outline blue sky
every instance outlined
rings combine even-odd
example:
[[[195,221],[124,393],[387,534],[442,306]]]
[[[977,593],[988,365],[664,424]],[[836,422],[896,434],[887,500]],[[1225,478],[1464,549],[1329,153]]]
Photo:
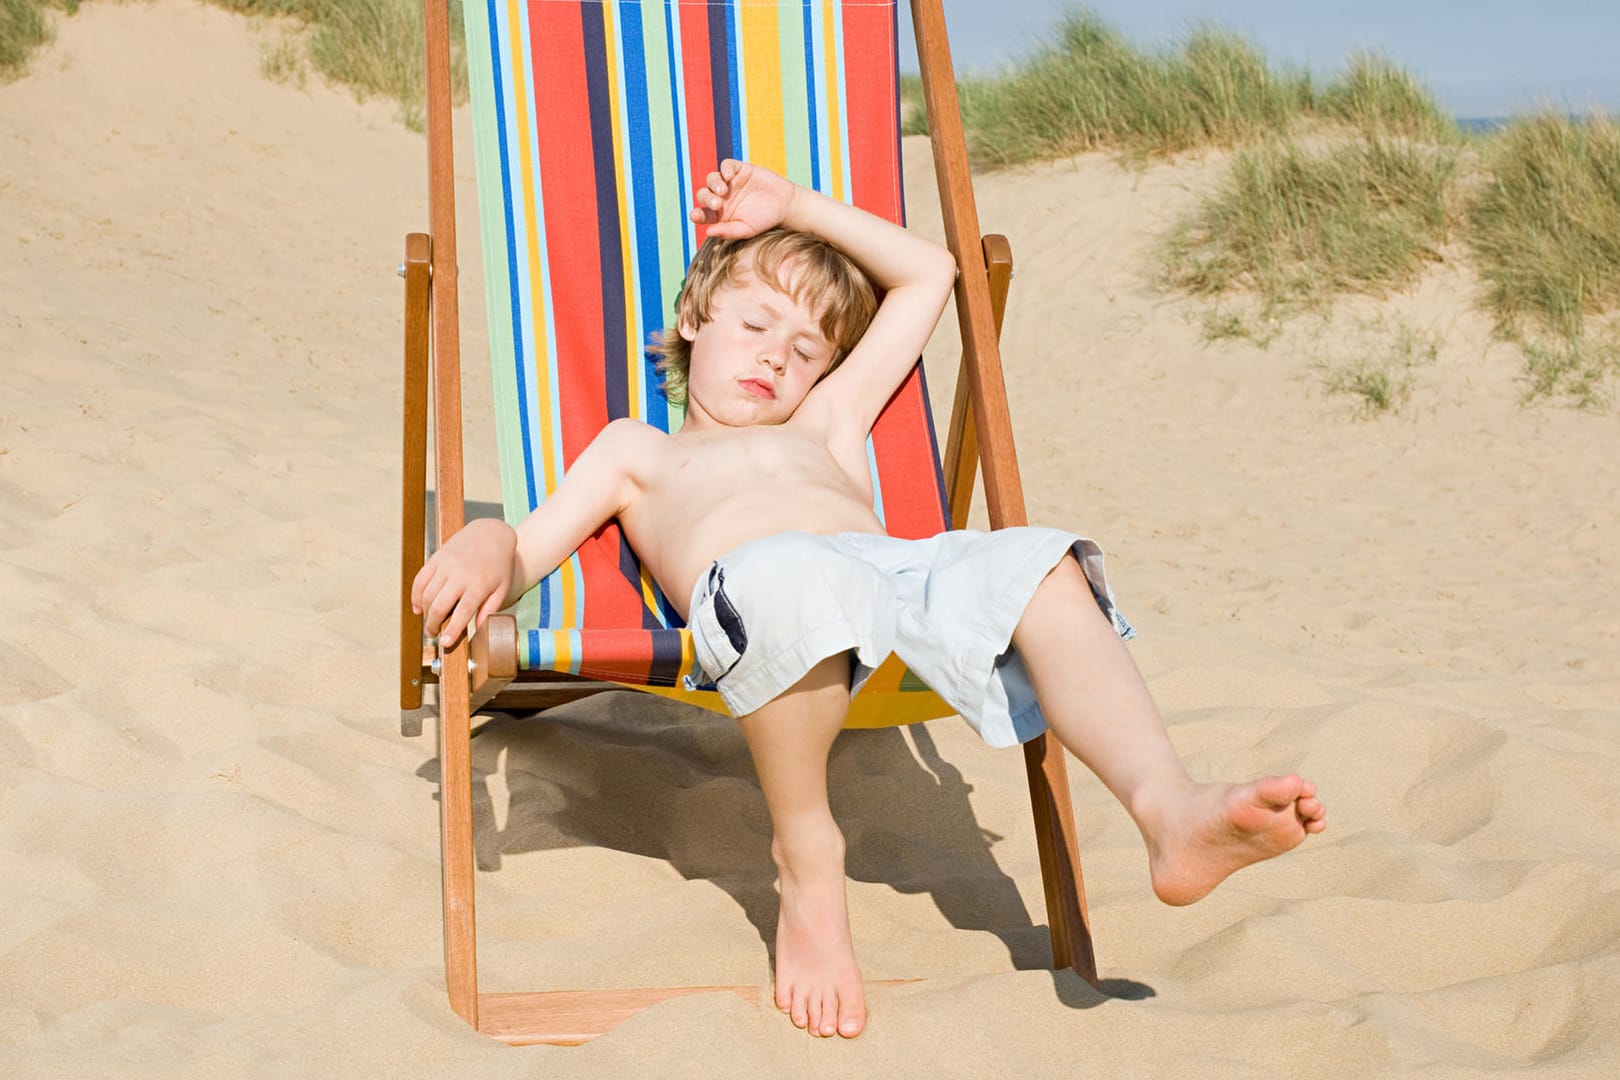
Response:
[[[1208,20],[1256,42],[1273,61],[1330,73],[1339,69],[1346,55],[1357,48],[1376,48],[1422,79],[1458,117],[1512,116],[1545,100],[1576,113],[1597,106],[1620,115],[1620,0],[1474,0],[1468,3],[1411,0],[1094,0],[1088,5],[1139,45],[1157,45],[1179,40],[1190,26]],[[957,70],[994,70],[1020,54],[1052,27],[1067,5],[1061,0],[943,0]],[[909,2],[901,0],[902,69],[916,71]]]

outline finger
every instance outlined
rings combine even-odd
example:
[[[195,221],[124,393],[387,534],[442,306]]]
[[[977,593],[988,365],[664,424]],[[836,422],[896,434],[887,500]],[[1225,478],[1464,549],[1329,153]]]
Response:
[[[411,611],[416,614],[420,614],[422,597],[422,591],[430,572],[429,565],[423,565],[413,579],[410,596]]]
[[[423,579],[419,589],[415,609],[422,615],[424,632],[433,633],[431,622],[431,607],[439,589],[437,568],[425,566]]]
[[[435,589],[424,614],[424,627],[429,634],[436,635],[443,633],[445,621],[453,610],[462,592],[461,588],[447,583],[442,587]]]
[[[458,641],[463,631],[466,630],[476,610],[476,605],[469,596],[464,594],[458,602],[446,623],[440,635],[440,644],[447,649],[452,648]]]
[[[502,606],[501,602],[504,597],[498,594],[491,596],[478,612],[474,624],[475,628],[483,626],[493,614],[497,613]]]
[[[723,177],[728,181],[736,176],[742,166],[742,162],[733,158],[725,158],[720,165],[720,171]]]
[[[706,186],[709,192],[722,195],[726,192],[728,186],[724,177],[718,172],[710,172],[706,178]]]

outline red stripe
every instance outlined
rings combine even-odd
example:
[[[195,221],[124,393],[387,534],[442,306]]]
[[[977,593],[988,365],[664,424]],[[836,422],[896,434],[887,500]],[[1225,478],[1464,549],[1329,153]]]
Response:
[[[874,425],[872,433],[873,447],[882,494],[885,528],[890,535],[900,538],[914,539],[932,536],[947,528],[932,454],[934,446],[923,401],[923,390],[919,371],[913,370]]]
[[[605,358],[602,338],[602,279],[598,246],[597,207],[580,5],[530,0],[529,7],[532,32],[534,85],[538,151],[544,197],[545,241],[551,291],[551,311],[555,329],[554,349],[559,359],[559,385],[555,387],[562,424],[563,468],[567,469],[606,422]]]
[[[653,652],[651,632],[644,630],[599,629],[594,627],[582,635],[582,649],[585,654],[580,663],[580,675],[646,685]]]
[[[708,13],[704,6],[683,4],[681,10],[681,53],[686,112],[682,118],[686,126],[687,156],[691,186],[695,190],[701,178],[718,168],[712,81],[709,50]],[[706,227],[699,225],[696,238],[700,244],[706,235]],[[682,195],[690,203],[692,190]]]
[[[565,472],[607,422],[606,360],[603,333],[603,279],[599,245],[598,206],[581,5],[550,2],[529,3],[532,32],[536,128],[544,201],[546,248],[559,375],[551,392],[557,396],[561,424],[562,464]],[[622,538],[616,522],[609,522],[581,547],[579,555],[583,577],[585,626],[639,626],[644,603],[617,568]]]
[[[849,4],[844,7],[843,18],[847,105],[849,120],[849,152],[855,205],[900,225],[903,216],[899,179],[894,75],[895,67],[892,10],[886,5]]]
[[[897,224],[903,223],[894,81],[895,62],[892,11],[885,6],[847,5],[843,14],[851,170],[854,203]],[[920,538],[934,535],[946,527],[932,454],[934,449],[919,372],[912,372],[874,424],[872,436],[887,532],[899,538]]]
[[[646,604],[638,589],[629,583],[619,568],[621,547],[625,542],[616,519],[611,519],[579,548],[579,559],[585,582],[585,628],[613,627],[640,628]],[[638,681],[644,681],[650,670],[652,655],[651,639],[647,631],[636,629],[626,633],[640,634],[645,640],[633,653],[624,654],[632,669],[639,663]]]

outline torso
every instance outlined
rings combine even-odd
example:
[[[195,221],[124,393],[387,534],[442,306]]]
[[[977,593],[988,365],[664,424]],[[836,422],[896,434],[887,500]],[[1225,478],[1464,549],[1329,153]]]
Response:
[[[829,441],[814,430],[790,424],[745,427],[670,436],[648,427],[648,454],[638,455],[633,477],[634,494],[618,518],[628,541],[683,618],[694,584],[715,559],[742,543],[779,532],[800,531],[828,534],[854,531],[880,533],[884,530],[875,513],[864,440]]]

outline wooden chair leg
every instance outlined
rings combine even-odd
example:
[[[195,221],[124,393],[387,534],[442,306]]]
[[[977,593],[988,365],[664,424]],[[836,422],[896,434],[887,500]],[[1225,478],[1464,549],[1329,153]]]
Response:
[[[1051,732],[1024,744],[1024,748],[1055,968],[1071,968],[1095,988],[1098,980],[1082,876],[1063,746]]]
[[[472,826],[472,774],[467,666],[467,647],[465,639],[444,656],[439,687],[439,743],[441,846],[446,986],[452,1008],[476,1029],[479,1024],[474,890],[475,856]]]
[[[414,233],[407,236],[404,268],[406,283],[404,348],[403,466],[401,576],[400,599],[400,706],[407,710],[420,708],[422,701],[422,619],[410,609],[410,588],[423,563],[426,477],[430,312],[430,241],[426,234]]]
[[[1054,735],[1047,733],[1024,748],[1055,968],[1070,968],[1095,987],[1098,981],[1063,750]],[[952,527],[966,527],[980,451],[970,399],[970,354],[965,350],[957,385],[943,468]],[[1006,237],[994,233],[980,238],[996,339],[1000,337],[1012,273],[1012,254]]]

